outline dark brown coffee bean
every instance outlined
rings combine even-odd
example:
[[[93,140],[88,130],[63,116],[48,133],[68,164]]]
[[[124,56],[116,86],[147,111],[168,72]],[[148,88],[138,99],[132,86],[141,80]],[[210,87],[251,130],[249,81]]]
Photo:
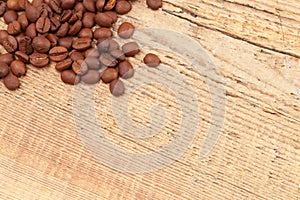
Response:
[[[119,36],[122,38],[127,39],[132,37],[134,33],[135,28],[132,24],[128,22],[125,22],[123,23],[119,26],[118,31],[117,30]]]
[[[4,79],[3,82],[5,86],[8,90],[15,90],[19,88],[20,84],[19,80],[16,76],[12,74],[8,74]]]
[[[36,67],[41,68],[47,66],[49,63],[49,59],[47,54],[38,53],[34,53],[30,55],[30,64],[31,64]]]
[[[38,11],[39,9],[40,17],[52,17],[53,15],[52,9],[47,5],[49,4],[42,3],[41,5],[37,6]]]
[[[61,25],[56,34],[56,36],[61,37],[65,37],[67,34],[69,30],[69,25],[66,21],[65,23]]]
[[[25,0],[8,0],[7,3],[7,8],[11,10],[17,11],[21,11],[25,9]]]
[[[162,0],[146,0],[147,6],[153,10],[157,10],[162,7]]]
[[[0,62],[0,78],[2,78],[8,75],[9,71],[9,69],[8,64],[4,63],[5,62]]]
[[[16,60],[12,62],[10,66],[11,71],[14,75],[18,77],[23,76],[26,74],[26,67],[25,63],[20,60]]]
[[[49,56],[52,61],[59,62],[67,58],[68,56],[68,52],[67,48],[60,46],[56,46],[58,47],[53,47],[49,52]]]
[[[35,23],[40,16],[40,12],[39,11],[36,7],[29,5],[26,9],[25,13],[27,18],[31,23]]]
[[[82,75],[86,74],[88,70],[88,66],[86,62],[83,60],[77,60],[73,62],[72,66],[72,70],[78,75]]]
[[[161,62],[161,61],[157,55],[150,53],[146,55],[143,60],[145,64],[149,66],[150,67],[157,67]]]
[[[118,44],[119,43],[112,39],[109,41],[110,45],[109,43],[109,47],[108,51],[110,52],[111,51],[120,49],[120,45]]]
[[[56,35],[49,33],[51,34],[49,34],[45,37],[50,41],[51,47],[53,47],[57,45],[58,41],[57,37],[56,36]]]
[[[44,3],[44,0],[32,0],[31,5],[35,7],[37,7]]]
[[[33,52],[32,41],[30,37],[28,36],[21,36],[19,37],[20,36],[16,37],[18,39],[18,43],[19,51],[21,51],[27,54],[28,55],[32,53]]]
[[[20,23],[22,30],[26,30],[27,26],[28,28],[29,23],[25,13],[22,13],[22,14],[18,16],[18,22]]]
[[[87,13],[84,13],[82,21],[84,27],[88,28],[92,28],[95,24],[95,14],[90,12],[85,12]]]
[[[63,22],[61,23],[65,22],[69,21],[69,20],[73,14],[74,13],[70,10],[64,10],[60,17],[60,22]]]
[[[80,81],[80,77],[75,74],[73,70],[66,70],[62,71],[61,75],[61,79],[64,83],[72,85],[75,85],[79,83]]]
[[[73,62],[71,58],[69,58],[62,61],[57,63],[55,67],[57,71],[63,71],[70,68],[71,67]]]
[[[116,13],[117,12],[109,11],[105,11],[107,12],[103,12],[110,17],[112,19],[113,23],[117,22],[118,17]]]
[[[39,36],[34,38],[33,38],[32,42],[32,46],[36,52],[43,53],[44,53],[48,52],[51,46],[51,45],[50,41],[45,37],[43,36]]]
[[[97,46],[99,52],[102,53],[108,52],[109,47],[110,45],[110,41],[109,39],[101,38],[96,42],[98,43]]]
[[[66,10],[67,9],[72,9],[74,7],[76,0],[63,0],[61,4],[62,9]]]
[[[86,74],[81,77],[81,79],[84,83],[89,84],[95,84],[99,82],[101,77],[100,78],[100,73],[96,70],[89,70]]]
[[[118,67],[118,71],[121,78],[125,79],[129,79],[129,78],[133,77],[134,73],[134,70],[132,65],[129,61],[125,60],[125,61],[119,63]]]
[[[21,51],[16,51],[15,54],[17,58],[25,63],[29,63],[29,58],[28,54],[25,53]]]
[[[36,28],[35,23],[32,23],[26,28],[25,35],[31,37],[29,38],[33,38],[37,36]]]
[[[115,79],[117,80],[112,81],[109,86],[110,91],[112,95],[118,97],[124,94],[125,90],[125,88],[123,82],[119,79]]]
[[[106,68],[103,72],[101,78],[104,83],[109,83],[117,79],[118,77],[118,71],[114,68]]]
[[[2,1],[0,1],[0,17],[2,17],[5,12],[6,12],[7,8],[6,2]]]
[[[6,24],[8,24],[12,22],[17,20],[18,16],[18,15],[15,11],[11,10],[9,10],[5,12],[3,16],[3,18]]]
[[[100,12],[102,12],[103,9],[105,4],[105,0],[96,0],[96,9]]]
[[[100,69],[101,65],[101,64],[98,57],[88,56],[85,60],[85,61],[87,64],[89,68],[89,69],[93,69],[97,70]]]
[[[18,49],[18,45],[17,41],[14,37],[9,35],[3,42],[2,44],[5,49],[8,53],[12,53],[16,51]]]
[[[85,28],[81,29],[81,30],[78,34],[79,39],[80,38],[84,37],[93,39],[93,33],[91,29],[88,28]]]
[[[134,56],[140,52],[138,44],[135,42],[130,42],[128,43],[127,43],[122,46],[122,50],[125,54],[128,57],[132,57]]]
[[[95,1],[93,0],[83,0],[83,5],[87,11],[93,12],[97,12],[96,11]]]
[[[118,63],[116,59],[109,54],[105,53],[106,54],[101,54],[99,59],[101,63],[105,66],[110,67],[115,67],[117,64]]]
[[[82,26],[82,23],[79,19],[72,27],[71,25],[70,31],[69,29],[68,35],[73,36],[74,36],[81,30]]]
[[[11,63],[14,59],[13,54],[7,53],[3,53],[5,54],[0,54],[0,61],[1,63],[5,63],[9,65],[11,64]]]
[[[3,41],[7,38],[9,34],[8,33],[6,30],[0,30],[0,43],[2,46]]]
[[[99,51],[97,50],[99,49],[93,48],[89,48],[91,49],[87,49],[84,53],[84,57],[86,58],[90,56],[91,57],[99,57],[100,55]]]
[[[125,55],[123,51],[118,49],[110,51],[110,55],[112,56],[120,61],[126,60],[125,59]]]
[[[112,37],[112,33],[111,29],[107,28],[97,28],[94,32],[94,38],[97,40],[101,39],[108,38]]]
[[[71,57],[72,61],[79,60],[84,60],[84,57],[81,52],[75,51],[74,51],[70,54],[70,59]]]
[[[80,38],[76,39],[73,43],[72,46],[74,49],[82,51],[87,49],[91,47],[91,42],[92,42],[91,38]]]
[[[41,33],[44,34],[42,33],[46,33],[50,30],[51,24],[50,19],[45,17],[41,17],[37,20],[36,24],[36,28],[37,32]]]
[[[108,0],[104,8],[104,10],[111,10],[115,7],[117,0]]]
[[[69,50],[73,49],[72,48],[73,38],[71,37],[63,37],[65,38],[60,38],[58,41],[58,45],[66,48]]]
[[[101,27],[105,27],[109,28],[111,27],[113,23],[113,19],[108,15],[105,13],[98,13],[94,16],[96,17],[94,18],[96,23]]]
[[[61,0],[49,0],[49,4],[48,4],[49,6],[55,13],[60,14],[62,13],[61,2]]]
[[[78,4],[77,2],[74,8],[74,11],[77,12],[81,10],[84,14],[86,11],[85,7],[84,7],[82,2],[78,2]]]
[[[82,20],[83,16],[83,11],[81,10],[76,12],[71,16],[71,17],[68,22],[70,24],[74,24],[76,21],[81,20]]]
[[[58,30],[61,25],[60,20],[56,17],[51,17],[50,20],[50,29],[51,31],[55,31]]]
[[[131,3],[127,1],[118,1],[115,7],[115,9],[117,13],[122,15],[127,13],[131,11],[132,7]]]
[[[19,22],[18,21],[14,21],[10,23],[9,23],[7,27],[7,32],[11,35],[16,35],[20,33],[21,31],[21,26]]]

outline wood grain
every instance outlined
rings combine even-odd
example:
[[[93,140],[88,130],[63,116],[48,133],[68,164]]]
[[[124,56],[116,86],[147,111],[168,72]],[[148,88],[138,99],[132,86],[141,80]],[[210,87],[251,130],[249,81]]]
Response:
[[[53,66],[43,69],[37,69],[29,66],[28,75],[21,79],[21,89],[15,92],[8,92],[1,83],[0,94],[1,98],[0,131],[0,199],[285,199],[299,199],[300,169],[300,146],[299,140],[300,118],[299,114],[300,76],[299,2],[294,0],[285,1],[281,0],[263,1],[214,0],[210,1],[175,0],[164,2],[163,10],[155,12],[145,7],[144,1],[135,1],[131,13],[121,17],[115,27],[124,21],[133,22],[138,29],[147,28],[165,28],[185,34],[196,40],[204,48],[219,70],[225,84],[226,94],[226,114],[223,129],[217,144],[209,155],[199,162],[198,156],[211,122],[211,111],[210,92],[202,75],[195,72],[188,61],[177,57],[171,53],[163,52],[153,48],[145,49],[132,61],[138,69],[145,52],[158,52],[164,63],[184,75],[198,97],[198,106],[201,113],[197,135],[189,149],[183,157],[161,170],[150,173],[138,174],[122,173],[105,166],[98,161],[87,151],[78,134],[72,110],[74,88],[63,84]],[[111,98],[106,85],[98,84],[95,94],[96,111],[99,122],[103,127],[105,136],[116,145],[131,152],[148,152],[158,149],[177,133],[180,123],[180,109],[173,94],[166,88],[156,86],[142,87],[133,95],[129,104],[129,111],[135,121],[143,126],[152,122],[148,112],[154,104],[160,104],[166,109],[166,125],[157,135],[149,140],[136,139],[122,132],[116,124],[111,107]]]

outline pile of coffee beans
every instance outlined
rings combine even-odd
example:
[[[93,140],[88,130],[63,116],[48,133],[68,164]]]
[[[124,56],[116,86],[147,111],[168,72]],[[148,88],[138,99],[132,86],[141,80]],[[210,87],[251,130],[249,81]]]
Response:
[[[0,14],[7,26],[7,30],[0,30],[0,43],[8,53],[0,54],[0,78],[3,78],[4,85],[10,90],[14,90],[20,87],[19,77],[26,75],[26,64],[30,64],[35,67],[40,68],[48,66],[51,62],[55,62],[55,69],[61,73],[61,79],[64,83],[74,85],[80,82],[87,84],[95,84],[101,81],[106,84],[110,84],[109,89],[114,96],[121,96],[124,92],[124,85],[121,79],[128,79],[134,76],[134,69],[127,57],[133,57],[140,52],[139,45],[135,42],[128,42],[121,46],[117,41],[113,39],[113,33],[112,26],[118,19],[118,15],[123,15],[131,11],[132,7],[130,1],[126,0],[34,0],[30,2],[27,0],[9,0],[5,1],[0,1]],[[117,28],[117,35],[123,39],[128,39],[133,36],[135,29],[134,25],[128,22],[124,22]],[[160,59],[155,54],[147,54],[143,60],[149,67],[157,67],[160,63]],[[149,8],[156,10],[162,6],[161,0],[147,0],[146,2]]]

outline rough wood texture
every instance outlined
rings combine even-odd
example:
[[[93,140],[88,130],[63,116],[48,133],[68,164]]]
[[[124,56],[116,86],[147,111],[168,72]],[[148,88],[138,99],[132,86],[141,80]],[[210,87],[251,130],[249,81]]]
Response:
[[[73,87],[62,84],[59,77],[53,66],[46,69],[36,69],[30,66],[26,77],[21,79],[22,84],[21,89],[15,92],[8,92],[1,83],[0,94],[1,101],[0,108],[0,199],[177,199],[299,199],[300,169],[300,103],[299,99],[300,91],[300,39],[299,35],[300,13],[300,3],[296,0],[221,0],[203,0],[199,1],[187,0],[166,0],[162,10],[154,12],[146,8],[144,1],[135,1],[132,12],[128,15],[120,18],[118,25],[123,21],[131,21],[140,29],[146,27],[162,27],[187,34],[199,42],[213,60],[224,80],[226,92],[226,115],[223,129],[217,144],[211,153],[199,162],[198,155],[210,123],[210,94],[202,77],[189,68],[187,61],[179,60],[171,54],[160,52],[163,62],[185,75],[195,90],[201,115],[197,135],[188,151],[179,160],[159,171],[143,174],[129,174],[118,172],[99,163],[85,148],[76,131],[72,111]],[[176,134],[180,111],[172,93],[158,87],[145,87],[138,91],[131,99],[129,111],[136,122],[146,126],[151,120],[148,112],[152,105],[159,103],[166,108],[166,127],[155,137],[149,140],[140,140],[131,138],[118,129],[112,115],[111,98],[106,85],[100,84],[95,94],[96,110],[99,121],[105,129],[105,134],[111,141],[129,151],[138,152],[145,152],[158,149],[169,140],[172,135]],[[147,51],[143,50],[142,54],[132,61],[138,65]]]

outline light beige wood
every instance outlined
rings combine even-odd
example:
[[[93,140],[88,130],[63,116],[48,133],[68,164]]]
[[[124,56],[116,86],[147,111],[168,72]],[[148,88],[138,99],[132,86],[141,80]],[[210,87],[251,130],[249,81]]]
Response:
[[[300,84],[299,79],[300,75],[299,2],[295,0],[247,1],[232,0],[220,1],[215,0],[209,1],[176,0],[164,2],[163,10],[155,12],[146,8],[144,1],[134,1],[132,10],[128,15],[120,17],[116,26],[124,21],[133,22],[137,28],[164,28],[180,32],[193,38],[204,48],[218,69],[225,83],[226,97],[226,112],[223,130],[215,147],[209,155],[199,162],[198,155],[211,121],[210,92],[202,76],[193,71],[186,60],[177,58],[171,53],[159,52],[163,62],[183,74],[194,89],[198,99],[199,112],[201,113],[197,135],[189,149],[179,160],[161,170],[150,173],[130,174],[119,172],[105,166],[95,159],[86,149],[77,132],[72,111],[73,87],[62,84],[59,75],[52,66],[44,69],[36,69],[29,65],[27,76],[21,79],[21,89],[15,92],[8,92],[1,83],[0,92],[1,99],[0,110],[0,199],[232,199],[299,199],[300,169],[299,131],[300,127],[299,109]],[[152,122],[148,112],[153,105],[159,103],[166,108],[166,127],[153,138],[146,140],[132,138],[121,131],[114,120],[111,106],[111,98],[106,85],[99,84],[95,92],[96,112],[100,123],[105,129],[104,134],[113,143],[131,152],[147,152],[158,149],[177,133],[180,122],[180,110],[173,95],[167,89],[156,86],[141,88],[133,95],[129,104],[129,111],[136,122],[145,125]],[[140,66],[144,54],[150,50],[143,49],[142,53],[132,60],[136,67]]]

